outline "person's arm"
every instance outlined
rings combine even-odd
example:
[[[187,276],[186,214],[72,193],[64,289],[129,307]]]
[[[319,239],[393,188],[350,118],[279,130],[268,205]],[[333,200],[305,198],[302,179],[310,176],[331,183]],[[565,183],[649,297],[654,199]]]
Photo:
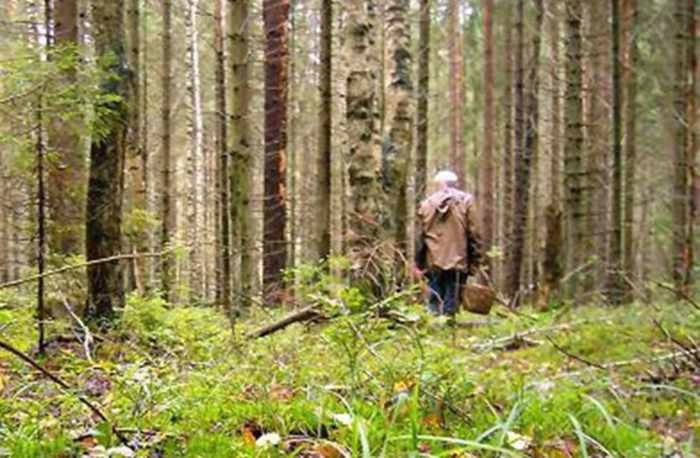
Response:
[[[483,251],[482,240],[475,223],[476,213],[474,202],[467,207],[466,223],[467,221],[465,234],[467,243],[466,242],[467,251],[466,256],[469,272],[470,275],[474,275],[483,263]]]
[[[427,245],[425,242],[425,237],[422,228],[416,231],[415,248],[415,263],[416,267],[423,271],[427,270]]]

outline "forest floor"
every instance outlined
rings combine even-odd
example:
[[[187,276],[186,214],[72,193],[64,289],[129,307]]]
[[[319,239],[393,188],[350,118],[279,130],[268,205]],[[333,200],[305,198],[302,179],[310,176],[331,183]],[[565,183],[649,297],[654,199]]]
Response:
[[[657,305],[563,307],[544,313],[526,309],[514,314],[502,308],[487,318],[462,313],[455,326],[424,314],[421,306],[397,301],[391,305],[403,322],[377,317],[374,311],[352,313],[342,306],[333,320],[303,325],[298,323],[265,338],[245,339],[245,334],[284,315],[284,311],[256,312],[236,323],[234,340],[225,315],[211,308],[185,307],[167,308],[158,300],[133,297],[115,328],[90,347],[90,359],[80,342],[54,341],[40,363],[75,389],[67,392],[8,352],[0,353],[0,456],[27,457],[117,456],[216,457],[396,457],[419,456],[466,457],[694,457],[700,448],[700,376],[692,337],[700,338],[700,312],[687,304]],[[9,298],[0,297],[0,338],[31,354],[36,343],[30,309],[9,307]],[[130,443],[127,449],[112,430],[77,399],[80,394],[96,405]],[[66,332],[53,326],[52,335]]]

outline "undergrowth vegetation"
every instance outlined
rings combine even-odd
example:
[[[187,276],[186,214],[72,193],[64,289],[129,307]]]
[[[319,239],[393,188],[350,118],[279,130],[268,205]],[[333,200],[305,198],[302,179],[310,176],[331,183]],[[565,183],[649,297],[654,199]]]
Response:
[[[93,341],[87,358],[84,344],[68,339],[54,340],[41,364],[67,382],[75,391],[64,391],[8,352],[0,354],[0,454],[16,457],[126,456],[207,457],[394,457],[417,456],[479,457],[626,457],[695,456],[700,431],[698,371],[678,345],[700,335],[700,313],[688,305],[608,307],[561,307],[547,312],[498,310],[487,319],[462,313],[454,324],[426,315],[410,294],[397,294],[378,304],[369,303],[358,290],[299,286],[300,299],[322,303],[333,319],[294,325],[262,339],[245,338],[247,333],[285,314],[280,310],[254,310],[233,325],[222,311],[210,308],[172,307],[158,299],[132,296],[115,329]],[[34,343],[33,321],[27,308],[16,307],[22,298],[0,297],[1,338],[31,354]],[[99,420],[76,398],[81,394],[98,406],[130,442],[122,445],[110,427]],[[53,336],[70,333],[66,325],[54,324]]]

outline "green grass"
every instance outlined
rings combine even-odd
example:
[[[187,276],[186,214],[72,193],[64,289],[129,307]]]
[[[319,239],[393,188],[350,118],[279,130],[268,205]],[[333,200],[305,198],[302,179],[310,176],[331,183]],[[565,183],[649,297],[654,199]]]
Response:
[[[84,359],[79,345],[52,346],[43,363],[96,403],[121,427],[143,431],[139,434],[127,433],[142,445],[138,456],[213,457],[304,456],[314,449],[330,455],[334,446],[356,457],[452,456],[572,456],[657,457],[674,450],[687,454],[697,453],[700,392],[688,373],[655,387],[644,380],[646,370],[658,371],[659,364],[647,360],[676,350],[651,320],[659,319],[672,334],[687,337],[700,336],[700,314],[685,305],[564,308],[544,314],[525,309],[522,315],[491,316],[494,322],[486,326],[453,328],[424,315],[419,305],[398,304],[401,312],[421,317],[415,324],[401,325],[366,314],[342,314],[334,321],[308,326],[296,325],[264,339],[245,341],[244,334],[284,312],[256,313],[237,323],[235,339],[223,314],[207,308],[168,308],[159,301],[133,297],[118,326],[96,347],[92,363]],[[117,446],[116,441],[71,394],[63,392],[5,352],[0,355],[0,448],[13,457],[71,457],[85,452],[73,437],[91,430],[104,431],[95,438],[106,448]],[[25,351],[32,348],[34,336],[30,309],[3,307],[0,297],[0,326],[6,326],[2,337]],[[571,327],[528,336],[534,345],[505,350],[492,346],[513,333],[574,322]],[[634,360],[611,370],[595,370],[560,353],[546,340],[545,334],[568,351],[596,364]],[[282,443],[261,448],[250,439],[262,433],[277,433]],[[462,322],[482,319],[464,314],[458,318]]]

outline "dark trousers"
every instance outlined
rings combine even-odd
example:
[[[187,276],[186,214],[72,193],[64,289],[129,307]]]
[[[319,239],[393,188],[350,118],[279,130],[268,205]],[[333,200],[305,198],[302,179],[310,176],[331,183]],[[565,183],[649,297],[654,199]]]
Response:
[[[461,287],[466,283],[467,278],[467,274],[463,272],[454,270],[435,270],[427,273],[429,292],[428,308],[432,313],[440,315],[452,315],[456,314],[459,308]]]

